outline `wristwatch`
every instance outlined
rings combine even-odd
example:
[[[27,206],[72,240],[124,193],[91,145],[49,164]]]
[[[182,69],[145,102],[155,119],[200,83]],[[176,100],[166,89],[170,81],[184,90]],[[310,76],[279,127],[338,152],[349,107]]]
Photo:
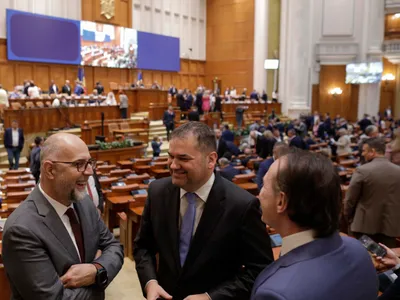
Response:
[[[101,265],[97,263],[93,263],[97,270],[95,281],[96,285],[101,288],[104,289],[105,289],[108,283],[108,277],[107,270]]]

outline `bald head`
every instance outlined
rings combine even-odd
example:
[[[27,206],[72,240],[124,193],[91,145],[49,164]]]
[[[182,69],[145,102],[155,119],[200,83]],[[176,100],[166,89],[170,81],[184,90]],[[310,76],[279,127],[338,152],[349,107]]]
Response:
[[[47,160],[56,160],[69,161],[69,158],[74,160],[81,159],[87,159],[90,155],[86,144],[77,136],[72,134],[64,133],[58,133],[51,136],[47,139],[43,145],[41,152],[41,161],[42,163]],[[75,159],[73,159],[73,156],[82,156],[82,158],[78,157]]]

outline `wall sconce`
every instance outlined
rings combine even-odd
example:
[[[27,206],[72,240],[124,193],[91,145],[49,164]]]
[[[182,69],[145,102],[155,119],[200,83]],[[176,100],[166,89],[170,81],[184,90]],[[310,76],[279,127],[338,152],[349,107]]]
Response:
[[[386,73],[383,77],[382,75],[382,81],[388,82],[389,81],[393,81],[395,80],[395,76],[393,74],[389,73],[387,75]]]
[[[393,15],[392,18],[392,19],[396,19],[400,18],[400,14],[398,13],[397,13]]]
[[[341,88],[337,87],[332,89],[329,92],[329,94],[333,95],[335,97],[342,94],[343,92],[343,90]]]

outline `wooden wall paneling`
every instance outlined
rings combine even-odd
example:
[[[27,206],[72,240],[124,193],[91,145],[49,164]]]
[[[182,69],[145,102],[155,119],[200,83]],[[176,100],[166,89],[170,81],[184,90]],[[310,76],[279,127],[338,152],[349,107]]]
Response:
[[[353,121],[357,121],[358,119],[358,112],[359,92],[359,85],[350,85],[351,89],[351,95],[350,99],[351,103],[348,113],[348,120]]]
[[[400,18],[394,18],[394,14],[387,14],[385,17],[385,38],[388,39],[395,39],[400,37]]]
[[[159,71],[154,71],[153,74],[153,82],[158,81],[156,82],[160,85],[162,85],[162,73]],[[168,88],[168,86],[164,86],[164,88]]]
[[[392,81],[382,81],[381,83],[380,90],[381,88],[380,95],[380,101],[379,112],[383,113],[386,108],[390,105],[391,106],[393,111],[394,111],[396,92],[396,83],[397,77],[396,80]],[[395,76],[396,76],[397,72],[397,65],[393,64],[390,62],[385,58],[383,58],[383,75],[391,74]],[[399,22],[399,34],[400,32],[400,20]]]
[[[129,73],[131,73],[134,71],[127,69],[119,69],[120,71],[120,75],[119,73],[120,78],[120,82],[128,83],[130,84],[134,82],[132,81],[130,81],[129,78]]]
[[[72,87],[73,89],[75,86],[75,81],[77,80],[78,76],[78,66],[75,66],[70,65],[66,66],[66,80],[69,80]]]
[[[189,86],[189,75],[181,75],[181,87],[184,88]]]
[[[95,86],[94,69],[93,67],[84,67],[85,82],[86,86],[86,90],[88,94],[91,94]],[[108,87],[107,85],[106,87]]]
[[[180,72],[183,73],[188,73],[189,71],[189,61],[187,60],[181,60],[181,68]]]
[[[172,76],[172,84],[174,84],[177,88],[182,89],[185,87],[181,84],[180,75],[177,73],[173,73]]]
[[[189,72],[192,73],[197,73],[198,65],[199,63],[196,61],[191,61],[189,65]]]
[[[312,87],[312,108],[311,112],[318,111],[320,110],[319,105],[319,84],[314,84]]]
[[[172,85],[172,73],[170,72],[166,72],[162,73],[162,84],[164,87],[165,88],[169,88],[170,85]],[[179,88],[181,87],[176,87]]]
[[[6,62],[7,60],[7,44],[6,39],[0,39],[0,63],[2,62]]]
[[[3,86],[3,87],[9,91],[12,91],[14,88],[16,80],[15,65],[16,64],[4,64],[0,63],[0,82]]]
[[[54,80],[55,82],[58,86],[61,91],[61,88],[64,84],[66,79],[65,68],[64,66],[58,65],[49,65],[50,67],[50,80]]]
[[[17,63],[16,66],[16,79],[17,83],[22,84],[24,80],[28,80],[33,79],[34,81],[33,70],[33,64],[23,63]]]
[[[95,1],[93,0],[85,0],[81,1],[81,12],[82,20],[93,21],[94,21],[95,18],[94,13],[95,9],[94,11]]]
[[[151,71],[142,71],[143,81],[145,85],[152,85],[153,81],[153,72]]]
[[[197,76],[195,75],[190,75],[189,79],[189,83],[188,87],[191,91],[195,90],[199,83],[198,84]]]
[[[48,89],[50,85],[50,65],[42,64],[35,64],[37,65],[33,65],[33,67],[34,73],[32,78],[34,79],[36,85],[39,87],[44,91],[48,91]]]

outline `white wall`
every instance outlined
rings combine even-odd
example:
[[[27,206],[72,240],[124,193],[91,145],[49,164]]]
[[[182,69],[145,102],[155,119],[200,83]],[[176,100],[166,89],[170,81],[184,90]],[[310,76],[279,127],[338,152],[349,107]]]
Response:
[[[80,20],[81,18],[81,0],[0,0],[0,38],[6,38],[6,9],[8,8],[23,11],[46,15],[71,19]]]
[[[206,0],[133,0],[132,7],[133,11],[132,15],[132,19],[133,28],[142,31],[170,36],[176,37],[180,38],[180,54],[181,58],[186,58],[202,60],[206,60]],[[190,52],[189,48],[193,49]]]
[[[283,112],[292,116],[297,116],[299,112],[310,110],[312,93],[311,94],[312,84],[318,83],[320,65],[343,65],[353,62],[378,61],[382,59],[382,47],[384,31],[384,1],[375,0],[281,0],[281,21],[279,97],[283,104]],[[368,113],[376,115],[376,111],[372,112],[379,103],[379,95],[376,91],[378,86],[363,87],[360,96],[358,114]]]

